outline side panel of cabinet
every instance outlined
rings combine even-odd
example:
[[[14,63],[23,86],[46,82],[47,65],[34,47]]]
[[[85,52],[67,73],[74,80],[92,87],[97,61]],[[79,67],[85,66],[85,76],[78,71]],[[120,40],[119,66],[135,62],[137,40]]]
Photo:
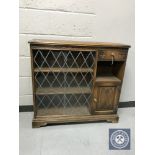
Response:
[[[120,86],[96,86],[95,89],[94,94],[94,98],[95,112],[93,113],[98,114],[109,114],[116,113],[118,105],[120,93]]]

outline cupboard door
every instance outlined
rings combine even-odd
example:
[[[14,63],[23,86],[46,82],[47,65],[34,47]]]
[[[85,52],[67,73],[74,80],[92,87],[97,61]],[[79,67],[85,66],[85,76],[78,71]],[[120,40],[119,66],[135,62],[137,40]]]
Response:
[[[94,99],[95,105],[95,113],[98,114],[107,114],[114,113],[116,112],[119,100],[120,90],[120,86],[97,86],[95,89]]]

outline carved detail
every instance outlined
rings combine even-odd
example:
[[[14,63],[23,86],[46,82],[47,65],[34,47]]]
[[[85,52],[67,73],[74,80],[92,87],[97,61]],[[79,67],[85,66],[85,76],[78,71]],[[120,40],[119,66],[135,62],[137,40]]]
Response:
[[[114,117],[116,118],[111,118],[107,120],[107,122],[118,123],[119,117]]]
[[[34,122],[33,120],[32,125],[33,128],[38,128],[44,126],[48,125],[47,124],[46,122]]]
[[[109,109],[113,109],[113,103],[115,91],[115,87],[98,87],[98,100],[97,109],[105,109],[105,110]]]

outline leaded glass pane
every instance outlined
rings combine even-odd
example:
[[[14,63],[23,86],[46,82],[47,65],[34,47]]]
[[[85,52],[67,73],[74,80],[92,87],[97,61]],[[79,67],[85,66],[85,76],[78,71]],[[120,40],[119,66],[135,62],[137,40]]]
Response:
[[[65,51],[59,50],[61,51],[51,50],[35,50],[33,53],[34,71],[35,91],[36,89],[35,95],[37,111],[38,111],[37,115],[74,115],[89,114],[89,107],[91,103],[92,95],[93,81],[95,62],[95,51]]]

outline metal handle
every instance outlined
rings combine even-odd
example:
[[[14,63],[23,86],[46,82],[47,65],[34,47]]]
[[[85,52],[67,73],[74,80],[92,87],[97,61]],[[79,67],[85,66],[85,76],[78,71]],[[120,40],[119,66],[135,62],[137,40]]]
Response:
[[[114,57],[114,53],[111,53],[112,59],[112,64],[113,66]]]

